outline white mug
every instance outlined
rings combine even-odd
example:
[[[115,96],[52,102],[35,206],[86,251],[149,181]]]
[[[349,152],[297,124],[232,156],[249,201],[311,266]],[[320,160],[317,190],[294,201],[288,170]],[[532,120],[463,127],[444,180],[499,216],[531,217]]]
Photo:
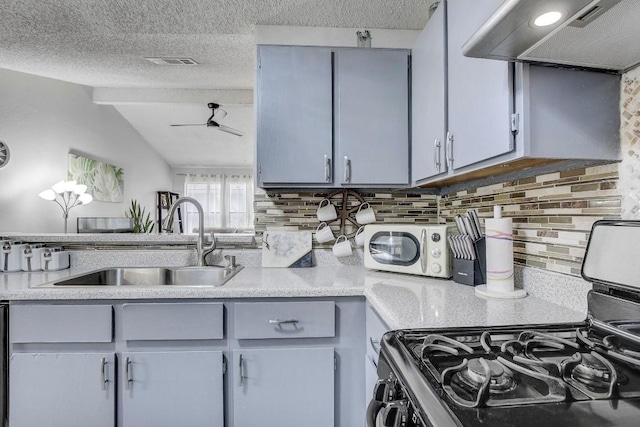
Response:
[[[368,202],[364,202],[366,203],[361,204],[356,213],[356,221],[360,224],[365,224],[372,223],[376,221],[375,215],[373,210]],[[365,206],[366,204],[366,208],[362,208]]]
[[[354,238],[354,240],[356,247],[363,247],[364,245],[364,226],[361,226],[356,232]]]
[[[320,221],[329,221],[333,220],[337,218],[337,213],[334,205],[327,199],[323,199],[320,204],[317,210],[317,216]],[[327,202],[327,204],[323,206],[324,202]]]
[[[322,222],[316,229],[315,233],[316,239],[319,243],[323,243],[332,241],[335,237],[331,229],[326,222]]]
[[[336,243],[333,245],[332,250],[336,257],[346,257],[352,255],[352,250],[351,243],[345,235],[341,235],[336,239]],[[341,239],[343,238],[345,239],[342,242]]]

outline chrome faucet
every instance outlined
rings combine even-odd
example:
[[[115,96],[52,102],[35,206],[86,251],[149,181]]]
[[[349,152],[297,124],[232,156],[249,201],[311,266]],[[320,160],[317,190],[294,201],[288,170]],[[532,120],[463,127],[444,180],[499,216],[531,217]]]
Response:
[[[202,207],[196,199],[189,197],[181,197],[176,200],[170,208],[168,216],[163,225],[163,229],[167,231],[172,231],[173,222],[173,218],[175,211],[180,204],[188,202],[192,204],[196,207],[198,214],[198,239],[196,247],[198,262],[197,266],[206,266],[205,258],[207,254],[215,250],[215,238],[212,231],[211,236],[212,243],[209,246],[205,245],[204,228],[204,215]]]

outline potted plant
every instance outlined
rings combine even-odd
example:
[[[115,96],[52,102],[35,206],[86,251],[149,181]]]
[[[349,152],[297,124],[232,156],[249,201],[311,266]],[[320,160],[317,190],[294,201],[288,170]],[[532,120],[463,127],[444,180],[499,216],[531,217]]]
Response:
[[[130,204],[129,211],[124,213],[126,216],[133,219],[133,229],[134,233],[151,233],[154,228],[154,221],[150,217],[150,213],[146,213],[144,208],[134,199],[132,199]]]

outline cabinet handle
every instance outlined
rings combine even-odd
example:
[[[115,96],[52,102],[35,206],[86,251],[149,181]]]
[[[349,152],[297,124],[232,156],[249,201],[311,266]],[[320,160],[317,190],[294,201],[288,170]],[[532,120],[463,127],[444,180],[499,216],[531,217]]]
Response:
[[[331,160],[328,155],[325,155],[324,157],[325,177],[325,181],[330,183],[331,179]]]
[[[440,141],[436,138],[434,142],[434,167],[436,171],[436,172],[440,172],[441,167],[440,154],[441,145]]]
[[[106,358],[102,357],[104,358],[101,358],[101,390],[104,391],[106,390],[106,383],[109,381],[106,377],[106,369],[107,365]]]
[[[293,324],[300,323],[299,321],[295,319],[291,319],[285,320],[276,319],[274,320],[269,320],[269,323],[272,325],[278,325]]]
[[[344,155],[344,182],[348,183],[351,179],[351,162],[346,155],[345,157]]]
[[[447,132],[446,150],[445,153],[450,169],[453,169],[453,161],[454,161],[453,157],[452,146],[454,137],[452,136],[454,135],[449,132]]]
[[[133,381],[130,375],[130,368],[131,362],[129,357],[125,357],[125,389],[128,390],[130,389],[130,383]]]
[[[239,381],[238,386],[242,387],[243,385],[243,381],[245,377],[244,374],[244,367],[242,354],[240,354],[239,357]]]
[[[370,344],[372,348],[376,354],[380,352],[380,347],[379,342],[378,340],[374,340],[373,337],[369,337]]]

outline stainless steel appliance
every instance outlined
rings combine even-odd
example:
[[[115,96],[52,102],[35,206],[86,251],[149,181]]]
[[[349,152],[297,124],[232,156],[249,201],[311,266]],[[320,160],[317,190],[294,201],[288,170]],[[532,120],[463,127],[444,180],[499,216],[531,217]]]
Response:
[[[378,368],[379,379],[368,409],[367,420],[369,426],[543,426],[637,426],[640,419],[640,276],[637,271],[637,261],[640,257],[640,221],[599,221],[593,226],[582,270],[583,277],[594,284],[588,296],[588,315],[584,322],[577,324],[532,325],[443,329],[398,330],[383,335]]]
[[[364,264],[366,268],[444,278],[451,278],[451,255],[448,244],[447,234],[451,232],[451,227],[443,225],[401,225],[367,224],[364,230]]]
[[[503,60],[566,65],[623,72],[640,64],[640,44],[636,43],[640,36],[640,27],[637,23],[640,16],[640,3],[636,0],[506,0],[499,8],[467,42],[462,48],[463,54],[467,56]]]

